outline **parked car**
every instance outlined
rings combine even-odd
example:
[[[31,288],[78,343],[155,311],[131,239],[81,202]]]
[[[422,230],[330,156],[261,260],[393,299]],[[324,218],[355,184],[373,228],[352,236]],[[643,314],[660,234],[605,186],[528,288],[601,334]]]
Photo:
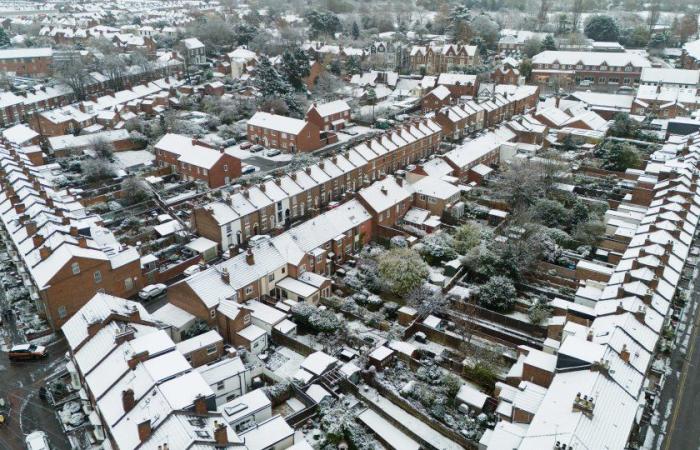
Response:
[[[25,441],[28,450],[50,450],[50,448],[46,433],[38,430],[33,432],[26,436]]]
[[[223,144],[225,147],[229,147],[235,145],[236,143],[236,139],[232,138],[231,138],[224,141]]]
[[[9,352],[8,356],[11,361],[15,361],[32,360],[40,359],[48,355],[46,347],[33,344],[20,344],[12,347]]]
[[[267,156],[270,157],[276,156],[281,154],[280,150],[276,149],[272,149],[267,152]]]
[[[248,142],[244,142],[240,144],[240,149],[246,150],[252,147],[252,143]]]
[[[165,284],[157,283],[159,284],[154,284],[146,286],[139,292],[138,296],[143,300],[149,300],[159,296],[165,292],[167,288]]]
[[[261,151],[265,148],[261,145],[257,144],[255,145],[251,146],[249,151],[252,153],[256,153]]]
[[[256,171],[256,166],[251,165],[247,165],[242,168],[241,171],[242,174],[248,174],[252,173]]]
[[[182,273],[186,276],[190,276],[197,273],[201,271],[201,266],[200,268],[199,264],[195,264],[186,268]]]

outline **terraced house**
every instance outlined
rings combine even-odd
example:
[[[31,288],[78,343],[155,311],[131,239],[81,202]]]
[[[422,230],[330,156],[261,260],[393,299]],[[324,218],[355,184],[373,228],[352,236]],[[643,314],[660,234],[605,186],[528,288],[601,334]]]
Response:
[[[603,90],[616,89],[622,86],[635,86],[639,85],[642,69],[652,66],[647,58],[635,53],[620,52],[616,53],[606,52],[552,51],[544,51],[534,56],[532,60],[532,80],[539,85],[547,85],[557,81],[562,88],[570,88],[575,86],[592,87]]]

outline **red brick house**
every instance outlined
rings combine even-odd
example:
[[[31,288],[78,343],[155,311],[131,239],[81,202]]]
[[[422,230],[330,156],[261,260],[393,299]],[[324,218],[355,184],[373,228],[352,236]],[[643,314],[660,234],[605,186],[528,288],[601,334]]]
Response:
[[[4,49],[0,50],[0,72],[19,76],[30,77],[46,77],[52,75],[53,52],[51,48],[13,48],[9,49]]]
[[[450,104],[452,100],[452,95],[449,89],[443,85],[439,85],[424,96],[421,100],[421,108],[423,112],[427,112],[436,110]]]
[[[173,171],[181,175],[183,179],[192,181],[197,180],[205,182],[211,189],[231,183],[241,175],[241,161],[236,157],[227,153],[223,149],[216,149],[204,143],[185,136],[174,134],[167,134],[161,138],[155,147],[157,165],[161,167],[171,167]]]
[[[314,151],[325,145],[321,138],[321,128],[312,122],[263,112],[258,112],[252,116],[247,125],[248,141],[270,148],[275,148],[287,153],[302,153]]]
[[[344,128],[350,120],[350,107],[343,99],[323,104],[312,104],[306,114],[307,121],[314,124],[321,130],[327,131],[332,130],[338,130]]]

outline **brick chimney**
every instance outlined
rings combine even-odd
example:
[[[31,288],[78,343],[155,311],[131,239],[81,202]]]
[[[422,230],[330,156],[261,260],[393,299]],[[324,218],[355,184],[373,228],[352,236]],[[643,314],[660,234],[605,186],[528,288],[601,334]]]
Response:
[[[207,414],[208,410],[206,402],[206,398],[203,395],[199,394],[194,401],[194,412],[197,414],[203,415]]]
[[[246,254],[246,263],[251,266],[255,264],[254,256],[251,248],[248,248]]]
[[[25,223],[25,227],[27,232],[27,235],[30,236],[34,235],[37,231],[37,227],[36,222],[35,222],[31,220]]]
[[[74,237],[77,237],[78,235],[78,231],[77,227],[73,226],[71,226],[70,229],[70,235]]]
[[[587,339],[588,341],[592,341],[593,339],[593,330],[589,329],[587,335]]]
[[[78,245],[82,248],[86,248],[88,247],[87,243],[87,239],[83,236],[80,236],[78,239]]]
[[[225,267],[224,266],[221,270],[220,274],[221,278],[224,283],[229,284],[230,282],[230,275],[227,268]]]
[[[24,203],[16,203],[14,207],[17,214],[23,214],[25,211],[25,207]]]
[[[52,252],[50,248],[46,246],[42,246],[39,250],[40,257],[42,261],[47,259],[51,254]]]
[[[628,349],[626,344],[623,344],[622,350],[620,351],[620,355],[621,359],[627,363],[629,363],[630,355],[630,353]]]
[[[37,234],[34,234],[32,237],[34,248],[39,248],[44,242],[44,238],[41,236]]]
[[[133,389],[130,388],[122,391],[122,402],[123,408],[125,413],[128,413],[135,405],[135,395]]]
[[[214,421],[214,438],[216,446],[225,446],[228,444],[227,427],[225,424]]]
[[[143,352],[132,355],[131,359],[128,360],[127,363],[130,369],[133,370],[138,364],[143,362],[147,360],[149,356],[149,352],[147,351],[143,351]]]
[[[139,423],[137,427],[139,439],[142,443],[149,439],[152,433],[150,420],[146,420],[146,421]]]

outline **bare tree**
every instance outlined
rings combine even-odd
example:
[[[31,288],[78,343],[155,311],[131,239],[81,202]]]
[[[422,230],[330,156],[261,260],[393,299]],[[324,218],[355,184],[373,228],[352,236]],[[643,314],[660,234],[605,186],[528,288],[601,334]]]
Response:
[[[540,7],[538,13],[537,19],[538,25],[538,30],[542,30],[547,22],[548,13],[550,8],[549,0],[541,0]]]
[[[69,58],[57,61],[55,67],[57,78],[70,87],[73,91],[76,100],[81,101],[87,99],[87,86],[90,81],[89,69],[83,61],[79,54],[73,53]]]
[[[649,12],[648,19],[649,31],[652,32],[658,23],[660,16],[660,9],[661,5],[659,0],[652,0],[649,6]]]
[[[98,158],[108,159],[112,157],[115,149],[113,143],[102,137],[98,137],[91,142],[92,146]]]
[[[584,4],[584,0],[573,0],[572,9],[572,29],[575,33],[579,31],[581,15],[582,15]]]
[[[126,64],[119,55],[107,55],[102,62],[103,73],[109,78],[109,83],[111,88],[116,91],[123,90],[125,85],[126,70],[125,72]]]

